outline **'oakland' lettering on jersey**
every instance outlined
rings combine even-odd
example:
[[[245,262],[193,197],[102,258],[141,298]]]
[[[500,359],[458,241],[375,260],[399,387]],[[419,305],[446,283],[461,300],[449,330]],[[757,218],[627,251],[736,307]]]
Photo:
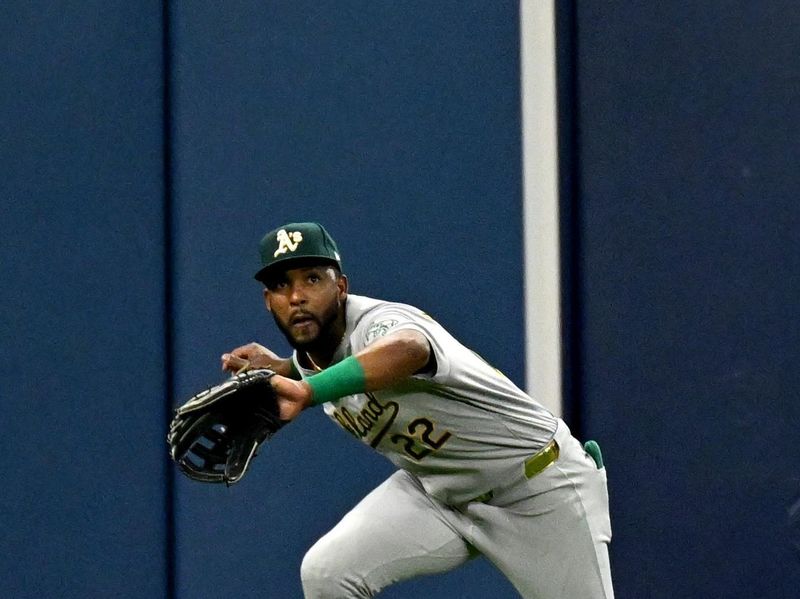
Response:
[[[342,428],[354,435],[358,439],[363,440],[378,424],[382,425],[376,435],[368,442],[373,448],[377,446],[396,418],[399,411],[399,405],[395,402],[391,401],[384,405],[380,403],[374,395],[368,393],[369,400],[355,417],[347,407],[333,410],[332,416]],[[384,414],[388,414],[388,418],[381,424],[380,419]]]

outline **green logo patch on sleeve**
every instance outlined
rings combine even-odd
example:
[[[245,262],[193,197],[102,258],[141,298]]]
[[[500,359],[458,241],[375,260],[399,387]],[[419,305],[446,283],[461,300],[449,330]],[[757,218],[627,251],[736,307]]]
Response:
[[[366,336],[366,342],[369,343],[375,339],[386,335],[389,331],[391,329],[399,323],[399,321],[394,319],[387,319],[379,321],[372,324],[367,331]]]

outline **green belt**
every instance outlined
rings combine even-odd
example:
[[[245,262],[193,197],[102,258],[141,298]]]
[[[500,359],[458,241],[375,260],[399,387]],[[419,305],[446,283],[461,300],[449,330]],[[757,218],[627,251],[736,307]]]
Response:
[[[524,473],[526,478],[530,479],[543,471],[557,459],[559,455],[559,447],[555,440],[551,440],[547,445],[534,455],[525,460],[524,465]],[[475,502],[482,503],[489,501],[493,496],[493,491],[491,490],[481,495],[480,495],[469,501],[469,503]]]

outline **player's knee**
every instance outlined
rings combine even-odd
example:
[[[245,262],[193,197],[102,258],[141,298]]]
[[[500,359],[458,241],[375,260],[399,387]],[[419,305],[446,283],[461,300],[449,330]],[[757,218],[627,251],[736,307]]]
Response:
[[[305,597],[319,599],[328,596],[335,584],[338,576],[337,567],[331,558],[330,552],[325,550],[318,542],[305,555],[301,564],[300,574]]]
[[[303,589],[319,587],[319,581],[326,577],[326,569],[324,556],[320,554],[315,545],[305,555],[302,561],[300,572]],[[309,596],[306,590],[306,596]]]
[[[344,597],[353,598],[372,597],[372,592],[367,589],[363,581],[337,558],[337,554],[325,548],[324,544],[318,542],[306,554],[302,562],[300,571],[303,590],[306,599],[340,598]]]

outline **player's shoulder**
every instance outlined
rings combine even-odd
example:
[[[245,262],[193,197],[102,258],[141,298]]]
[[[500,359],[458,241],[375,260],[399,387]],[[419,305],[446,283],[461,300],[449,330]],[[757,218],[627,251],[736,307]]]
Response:
[[[416,307],[405,303],[373,298],[354,294],[348,294],[347,303],[347,318],[355,324],[362,322],[366,319],[371,319],[394,313],[399,315],[418,316],[426,316],[424,312]]]
[[[412,327],[425,332],[432,333],[439,330],[436,323],[422,310],[412,305],[400,302],[390,301],[349,294],[347,308],[347,331],[350,336],[353,347],[360,347],[399,328],[407,328]]]

